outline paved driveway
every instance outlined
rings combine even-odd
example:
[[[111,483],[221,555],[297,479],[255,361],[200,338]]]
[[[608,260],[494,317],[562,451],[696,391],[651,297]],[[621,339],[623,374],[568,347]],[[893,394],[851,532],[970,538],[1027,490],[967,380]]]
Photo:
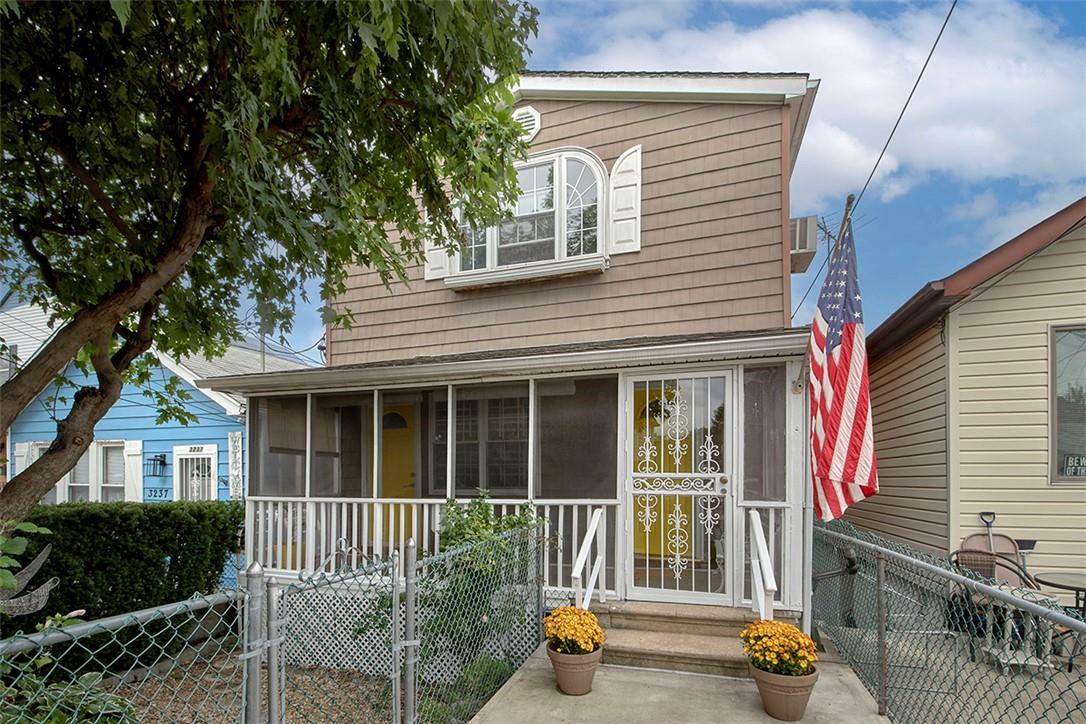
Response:
[[[541,647],[487,704],[471,722],[481,724],[592,722],[596,724],[648,724],[754,722],[777,722],[763,712],[755,684],[752,680],[603,665],[597,671],[592,692],[582,697],[566,696],[557,691],[549,660]],[[822,662],[819,676],[804,722],[832,724],[886,723],[886,719],[878,716],[876,704],[846,664]]]

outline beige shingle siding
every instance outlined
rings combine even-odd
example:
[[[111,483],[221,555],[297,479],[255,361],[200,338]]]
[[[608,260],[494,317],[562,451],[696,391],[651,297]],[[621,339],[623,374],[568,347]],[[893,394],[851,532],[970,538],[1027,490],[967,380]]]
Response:
[[[942,553],[947,546],[946,423],[946,350],[941,322],[928,328],[891,352],[877,359],[870,369],[871,398],[880,487],[879,494],[852,507],[845,516],[850,522],[880,534],[893,537],[920,548]]]
[[[782,236],[782,107],[774,106],[646,102],[534,101],[530,104],[541,113],[542,128],[533,142],[533,152],[577,145],[598,154],[609,171],[621,152],[642,143],[642,246],[640,252],[613,256],[611,268],[604,273],[464,292],[449,291],[442,280],[423,281],[421,267],[410,270],[410,289],[398,284],[388,292],[374,274],[361,270],[350,278],[349,289],[337,302],[355,311],[356,321],[351,330],[331,330],[328,362],[334,365],[491,349],[664,335],[751,330],[788,326]]]
[[[955,462],[958,503],[953,543],[970,533],[984,530],[977,514],[988,509],[997,513],[995,531],[1040,541],[1028,562],[1034,572],[1050,569],[1086,569],[1086,485],[1049,484],[1049,326],[1055,324],[1086,322],[1086,227],[1078,228],[979,290],[950,313],[957,332],[957,391],[951,409],[957,408],[959,451]]]

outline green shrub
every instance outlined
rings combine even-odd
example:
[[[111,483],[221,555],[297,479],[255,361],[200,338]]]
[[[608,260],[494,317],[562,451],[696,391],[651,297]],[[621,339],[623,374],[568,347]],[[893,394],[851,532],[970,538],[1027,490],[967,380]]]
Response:
[[[61,583],[52,592],[46,610],[28,617],[5,618],[0,625],[6,636],[17,630],[30,631],[45,614],[83,609],[88,620],[134,611],[186,599],[198,592],[209,592],[216,589],[229,555],[237,549],[238,531],[244,520],[244,507],[238,503],[207,502],[129,503],[71,503],[36,507],[27,520],[52,532],[48,537],[36,536],[28,545],[24,559],[29,560],[47,543],[53,544],[52,552],[34,581],[45,581],[57,575]]]

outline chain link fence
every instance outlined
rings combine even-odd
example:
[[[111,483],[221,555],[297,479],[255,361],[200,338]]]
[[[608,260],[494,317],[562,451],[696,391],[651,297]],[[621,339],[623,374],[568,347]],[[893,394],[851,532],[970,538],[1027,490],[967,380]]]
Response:
[[[543,609],[541,555],[544,542],[542,527],[515,529],[488,541],[460,546],[418,562],[416,579],[408,578],[406,640],[418,639],[418,647],[407,650],[408,698],[413,690],[416,705],[406,711],[405,722],[467,722],[524,662],[540,643]]]
[[[273,706],[267,721],[337,722],[348,721],[387,722],[397,720],[400,680],[394,661],[400,630],[397,601],[402,598],[397,561],[393,559],[369,561],[356,568],[345,568],[331,574],[319,574],[282,587],[272,579],[268,588],[269,641],[267,670],[276,681],[268,697]]]
[[[895,722],[1047,722],[1068,724],[1086,721],[1086,626],[1079,613],[1038,591],[1001,585],[937,558],[837,521],[814,530],[814,575],[813,612],[820,636],[832,643],[879,702],[880,710]]]
[[[539,645],[543,611],[542,528],[513,530],[489,540],[464,545],[416,562],[411,544],[406,559],[368,560],[358,550],[339,551],[342,561],[363,559],[363,564],[289,581],[264,573],[259,564],[251,564],[241,578],[243,587],[127,614],[0,640],[0,724],[20,722],[284,722],[464,722],[471,718]]]
[[[26,634],[17,634],[0,642],[0,722],[126,722],[238,721],[241,716],[245,673],[240,655],[243,646],[242,611],[248,596],[241,590],[225,590],[218,593],[127,614]]]

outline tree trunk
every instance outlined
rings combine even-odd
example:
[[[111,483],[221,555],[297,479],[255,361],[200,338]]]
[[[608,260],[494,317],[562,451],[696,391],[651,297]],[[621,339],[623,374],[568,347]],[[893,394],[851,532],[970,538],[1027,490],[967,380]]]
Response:
[[[120,375],[138,355],[151,346],[149,322],[141,312],[139,338],[124,345],[111,362],[108,356],[109,347],[118,325],[138,310],[146,310],[161,290],[176,279],[217,221],[211,201],[212,182],[202,173],[185,189],[174,231],[156,256],[150,270],[126,285],[113,291],[95,305],[81,310],[45,344],[24,367],[0,387],[0,431],[7,431],[17,417],[67,366],[89,340],[97,340],[98,357],[93,360],[100,386],[79,389],[70,414],[58,424],[58,436],[41,457],[6,483],[0,491],[0,519],[21,519],[79,459],[93,440],[94,427],[120,396],[123,386]]]
[[[130,284],[109,294],[95,306],[81,310],[24,366],[9,380],[0,387],[0,431],[7,431],[20,412],[38,396],[58,374],[62,372],[89,339],[98,339],[104,331],[111,333],[122,320],[139,309],[164,287],[175,279],[203,241],[213,222],[209,198],[210,182],[206,182],[206,188],[200,188],[202,199],[184,201],[176,231],[166,243],[150,271],[138,277]]]

